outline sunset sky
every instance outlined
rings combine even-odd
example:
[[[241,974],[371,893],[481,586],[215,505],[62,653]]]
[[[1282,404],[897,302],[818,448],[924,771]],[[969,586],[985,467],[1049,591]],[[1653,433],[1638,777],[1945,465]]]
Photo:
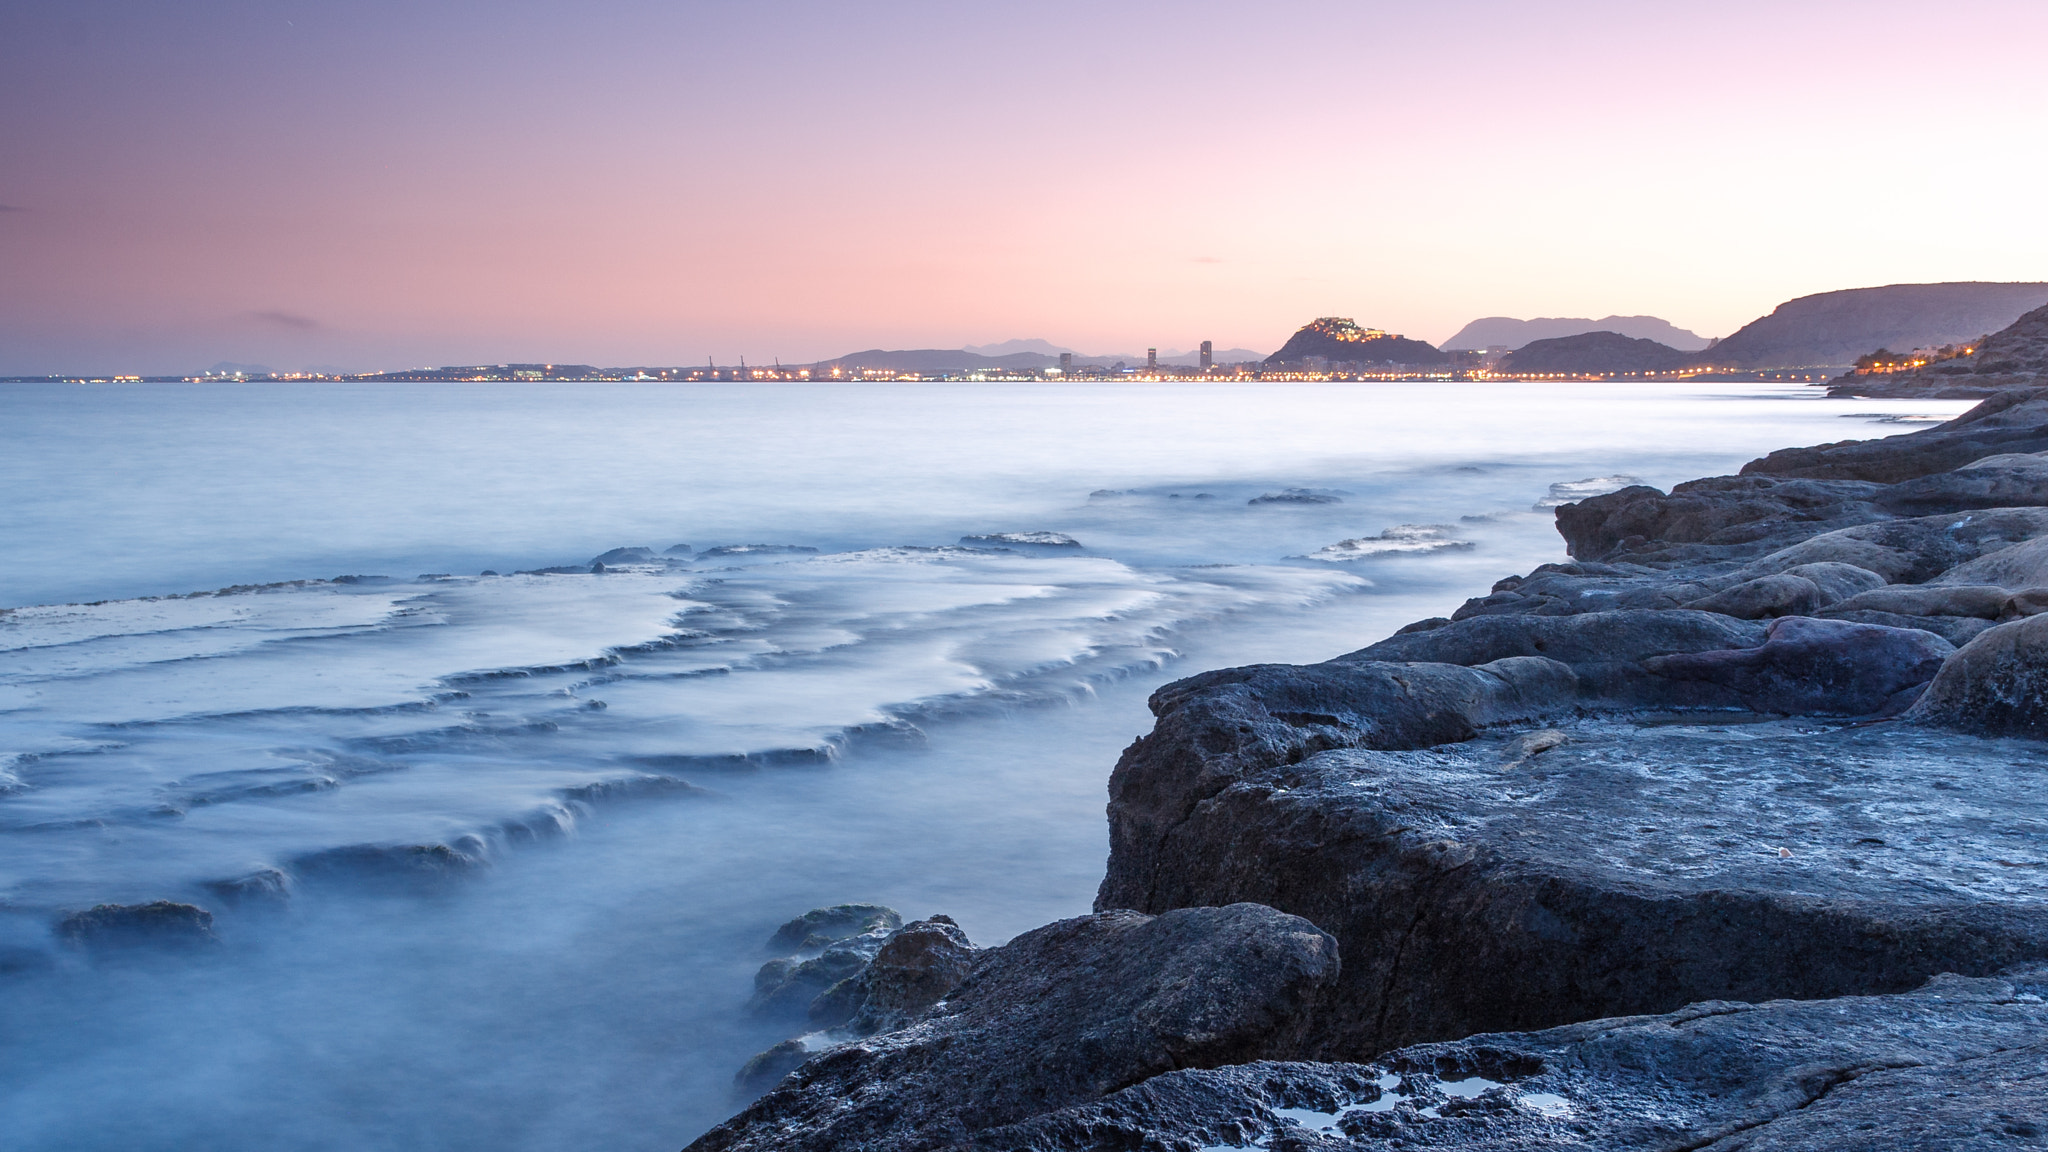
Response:
[[[1099,352],[1196,344],[1271,350],[1307,318],[1335,313],[1435,342],[1477,316],[1650,314],[1721,336],[1789,297],[1828,289],[1933,279],[2048,280],[2048,5],[2038,0],[1607,2],[1592,0],[920,3],[672,2],[10,2],[0,18],[0,372],[191,372],[220,360],[351,369],[530,360],[603,364],[807,361],[868,347],[955,347],[1029,336]]]

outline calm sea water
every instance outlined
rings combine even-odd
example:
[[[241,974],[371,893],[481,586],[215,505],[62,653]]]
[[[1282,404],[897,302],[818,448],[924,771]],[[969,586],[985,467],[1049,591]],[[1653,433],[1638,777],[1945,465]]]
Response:
[[[1878,417],[1954,414],[1967,404],[1822,400],[1805,387],[1760,385],[928,385],[863,386],[0,386],[0,833],[0,1129],[18,1149],[676,1149],[737,1106],[730,1077],[746,1056],[801,1029],[741,1012],[764,939],[782,919],[822,903],[876,899],[916,916],[946,911],[987,944],[1088,906],[1105,854],[1103,783],[1120,747],[1149,726],[1143,697],[1164,680],[1225,663],[1327,659],[1563,553],[1542,501],[1638,478],[1657,485],[1731,469],[1774,446],[1910,431]],[[54,940],[55,920],[92,904],[162,898],[213,909],[221,945],[194,956],[82,954]],[[519,572],[582,563],[615,546],[692,550],[594,575]],[[1064,532],[1082,547],[961,547],[963,536]],[[390,864],[410,848],[438,849],[451,875],[425,884]]]

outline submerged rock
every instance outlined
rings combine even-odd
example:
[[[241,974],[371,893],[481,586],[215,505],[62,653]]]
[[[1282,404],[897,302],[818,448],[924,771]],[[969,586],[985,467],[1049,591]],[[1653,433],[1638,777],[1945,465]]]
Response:
[[[1310,553],[1304,558],[1328,561],[1345,561],[1408,553],[1431,553],[1454,550],[1469,550],[1476,545],[1453,535],[1456,530],[1447,525],[1426,525],[1404,524],[1387,528],[1376,536],[1347,539]]]
[[[633,564],[648,564],[661,562],[652,549],[644,547],[618,547],[601,554],[588,562],[592,566],[613,566]]]
[[[73,946],[96,950],[150,947],[186,950],[218,944],[213,928],[213,913],[194,905],[160,900],[140,905],[103,904],[63,917],[56,926],[57,937]]]
[[[1043,531],[1027,532],[1006,532],[960,537],[959,544],[969,546],[1027,546],[1066,549],[1078,549],[1082,547],[1079,541],[1062,533]]]
[[[803,951],[821,948],[837,940],[878,930],[891,931],[902,926],[901,916],[894,909],[872,903],[849,903],[814,909],[782,925],[768,941],[769,948]]]
[[[1299,488],[1289,488],[1278,492],[1268,492],[1247,501],[1248,505],[1323,505],[1342,503],[1342,497],[1331,492]]]
[[[1057,922],[980,954],[967,981],[910,1028],[836,1047],[811,1059],[750,1107],[689,1146],[696,1152],[739,1150],[876,1152],[947,1147],[980,1131],[1100,1097],[1169,1070],[1240,1063],[1300,1045],[1339,970],[1335,942],[1310,923],[1258,906],[1185,909],[1159,917],[1116,911]]]

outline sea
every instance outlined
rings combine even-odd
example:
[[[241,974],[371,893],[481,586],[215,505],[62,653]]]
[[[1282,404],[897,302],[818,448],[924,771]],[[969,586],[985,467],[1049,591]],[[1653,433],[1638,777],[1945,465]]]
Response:
[[[1161,684],[1214,666],[1326,660],[1485,593],[1496,578],[1566,558],[1550,509],[1591,493],[1728,472],[1774,447],[1905,433],[1965,410],[1967,402],[1828,400],[1806,385],[1767,383],[955,383],[0,385],[0,1145],[30,1150],[676,1150],[745,1103],[733,1076],[749,1056],[807,1028],[745,1009],[775,927],[809,908],[852,900],[953,917],[983,946],[1088,909],[1106,857],[1105,781],[1121,749],[1150,727],[1145,697]],[[83,946],[59,925],[93,906],[163,900],[206,908],[214,940],[182,949]]]

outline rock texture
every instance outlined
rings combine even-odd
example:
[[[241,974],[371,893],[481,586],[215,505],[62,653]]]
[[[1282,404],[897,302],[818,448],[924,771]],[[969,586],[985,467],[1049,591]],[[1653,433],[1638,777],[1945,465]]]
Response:
[[[1239,1147],[1343,1152],[1422,1147],[1513,1152],[1575,1148],[1644,1152],[1710,1148],[1723,1152],[1988,1152],[2048,1147],[2048,971],[2031,967],[1993,978],[1942,977],[1909,994],[1813,1002],[1701,1003],[1667,1015],[1596,1021],[1535,1033],[1499,1034],[1396,1051],[1370,1064],[1263,1063],[1163,1075],[1109,1097],[987,1132],[962,1148],[1031,1152]]]
[[[967,981],[914,1027],[838,1047],[812,1059],[744,1112],[691,1144],[694,1151],[741,1150],[872,1152],[949,1147],[982,1131],[1104,1096],[1170,1070],[1242,1063],[1301,1047],[1340,970],[1335,941],[1304,920],[1252,905],[1178,910],[1158,917],[1120,911],[1062,921],[1026,934],[980,957]]]

